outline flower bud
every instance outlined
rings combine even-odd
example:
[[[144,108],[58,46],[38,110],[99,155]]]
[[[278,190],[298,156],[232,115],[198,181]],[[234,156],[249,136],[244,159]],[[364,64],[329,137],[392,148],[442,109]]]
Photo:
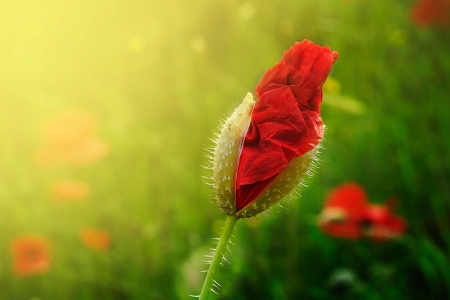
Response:
[[[287,50],[280,62],[265,72],[255,90],[257,102],[253,102],[253,97],[249,92],[241,104],[225,122],[217,139],[212,160],[213,172],[212,180],[217,203],[226,214],[235,215],[239,218],[253,217],[269,208],[290,194],[297,185],[301,183],[315,159],[319,144],[323,137],[324,127],[320,114],[320,107],[322,99],[322,87],[338,55],[327,47],[322,47],[305,40]]]

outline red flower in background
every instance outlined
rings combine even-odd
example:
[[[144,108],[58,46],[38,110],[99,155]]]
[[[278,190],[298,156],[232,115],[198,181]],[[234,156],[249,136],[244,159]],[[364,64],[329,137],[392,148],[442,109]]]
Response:
[[[361,237],[362,233],[361,232],[360,223],[365,210],[368,204],[366,192],[362,187],[355,183],[346,183],[332,190],[329,195],[319,219],[319,224],[324,231],[332,236],[356,239]]]
[[[80,232],[80,237],[84,244],[88,247],[98,251],[105,251],[109,249],[110,247],[111,242],[109,234],[106,231],[102,230],[98,230],[90,228],[85,228]]]
[[[76,166],[83,165],[88,165],[98,161],[106,156],[109,152],[108,145],[101,139],[97,135],[98,127],[96,118],[92,114],[82,111],[67,111],[56,116],[46,122],[43,132],[44,142],[38,150],[36,154],[37,162],[45,166],[52,166],[60,164],[64,164]]]
[[[450,0],[419,0],[412,9],[411,12],[412,18],[415,23],[421,26],[427,26],[435,24],[444,27],[450,26]]]
[[[240,210],[252,203],[258,196],[288,164],[292,159],[300,156],[314,149],[322,139],[324,127],[320,115],[320,109],[322,98],[322,86],[338,56],[337,52],[333,52],[329,48],[314,44],[310,41],[305,40],[294,44],[289,50],[285,52],[281,61],[272,68],[266,71],[255,90],[258,99],[252,112],[250,126],[244,140],[242,151],[240,156],[235,187],[236,193],[236,211]]]
[[[60,180],[53,182],[50,191],[52,201],[57,202],[79,201],[84,200],[88,198],[90,194],[90,187],[86,182],[70,180]]]
[[[50,258],[48,240],[42,237],[22,236],[12,241],[10,249],[11,251],[13,262],[13,268],[15,273],[20,276],[25,276],[38,273],[42,273],[48,270],[50,265]]]
[[[322,230],[328,234],[337,237],[356,239],[364,237],[369,237],[376,241],[384,241],[401,235],[406,230],[406,223],[403,218],[396,216],[393,212],[394,207],[391,202],[381,205],[377,205],[368,203],[366,194],[363,188],[355,183],[347,183],[333,189],[329,195],[319,219],[319,225]]]

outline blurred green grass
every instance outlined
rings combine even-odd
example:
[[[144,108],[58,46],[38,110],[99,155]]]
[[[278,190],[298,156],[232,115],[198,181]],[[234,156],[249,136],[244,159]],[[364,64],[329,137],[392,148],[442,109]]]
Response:
[[[442,299],[450,296],[449,260],[450,140],[449,98],[450,90],[450,32],[439,28],[417,28],[408,17],[413,1],[311,1],[274,2],[267,1],[205,1],[129,2],[80,1],[70,4],[55,1],[8,3],[0,14],[0,94],[0,135],[3,139],[0,158],[0,299],[182,299],[199,291],[203,277],[201,257],[212,244],[211,237],[217,237],[224,217],[208,199],[213,196],[201,178],[209,173],[200,166],[206,164],[204,149],[220,121],[248,91],[252,91],[265,69],[270,68],[293,43],[306,38],[340,52],[340,57],[330,74],[341,86],[339,94],[325,93],[322,116],[327,128],[319,169],[296,201],[286,209],[277,209],[273,217],[263,216],[260,224],[240,222],[236,231],[236,245],[228,258],[232,265],[221,270],[217,280],[223,285],[220,299],[428,299]],[[399,240],[381,244],[364,241],[343,241],[327,236],[315,227],[315,219],[328,192],[335,186],[346,181],[359,181],[367,190],[372,202],[382,202],[393,194],[400,199],[399,213],[409,222],[408,234]],[[42,126],[49,119],[62,112],[76,109],[89,111],[97,117],[100,129],[98,135],[109,144],[109,156],[91,165],[78,167],[60,165],[47,167],[36,164],[35,153],[43,141]],[[52,264],[48,273],[22,278],[13,275],[9,241],[21,234],[46,235],[51,241]],[[56,204],[50,202],[49,188],[53,181],[68,178],[88,182],[92,191],[88,201]],[[112,245],[110,251],[99,253],[85,247],[79,239],[79,232],[84,226],[101,228],[111,233]]]

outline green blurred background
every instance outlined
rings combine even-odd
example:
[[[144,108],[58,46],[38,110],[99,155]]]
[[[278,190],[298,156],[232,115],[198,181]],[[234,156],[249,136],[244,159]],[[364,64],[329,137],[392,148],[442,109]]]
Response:
[[[339,52],[340,56],[331,73],[332,78],[324,98],[322,116],[327,128],[320,166],[299,198],[285,209],[275,209],[272,216],[262,216],[260,223],[239,221],[235,233],[235,245],[227,258],[232,264],[219,270],[217,280],[222,286],[220,299],[443,299],[450,296],[450,117],[450,29],[417,27],[410,19],[410,10],[415,1],[312,0],[296,1],[120,1],[86,0],[68,2],[47,0],[43,1],[5,1],[0,12],[0,287],[0,299],[187,299],[189,294],[198,294],[204,277],[202,257],[213,244],[211,238],[219,235],[225,217],[209,199],[213,196],[201,176],[209,176],[204,150],[220,122],[249,91],[253,90],[264,70],[272,66],[294,42],[309,39]],[[397,212],[408,221],[408,230],[403,238],[385,243],[340,240],[326,235],[317,228],[316,220],[327,194],[335,186],[348,181],[358,182],[366,188],[371,202],[381,203],[393,195],[400,200]],[[99,130],[95,134],[106,146],[108,155],[85,163],[42,163],[35,157],[46,142],[46,124],[63,112],[84,111],[94,117]],[[20,235],[45,236],[50,242],[51,264],[47,273],[23,277],[14,274],[10,242]],[[83,181],[90,189],[86,200],[55,203],[50,188],[57,180]],[[86,227],[104,230],[112,237],[108,251],[96,251],[85,246],[78,232]]]

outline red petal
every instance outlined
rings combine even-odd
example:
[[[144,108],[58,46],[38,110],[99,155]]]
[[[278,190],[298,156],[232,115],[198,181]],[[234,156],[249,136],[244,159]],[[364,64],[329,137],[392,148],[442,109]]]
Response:
[[[350,218],[359,221],[363,216],[363,214],[367,207],[367,196],[365,191],[363,187],[356,183],[346,183],[339,186],[332,190],[328,196],[328,199],[324,206],[326,208],[333,207],[342,208],[347,214]]]
[[[358,223],[354,222],[335,223],[329,222],[331,223],[324,224],[321,228],[324,232],[332,236],[341,238],[356,239],[361,238],[362,236],[361,230]]]
[[[294,46],[284,53],[282,60],[264,74],[255,90],[255,94],[259,98],[263,93],[280,85],[286,85],[290,87],[299,104],[306,109],[320,112],[321,92],[319,97],[313,97],[321,88],[327,77],[333,64],[338,58],[337,52],[332,52],[328,47],[324,47],[315,44],[310,41],[304,40],[304,41],[295,43]]]
[[[337,58],[337,53],[332,51],[327,47],[316,45],[309,41],[294,44],[284,55],[281,61],[272,68],[266,71],[255,90],[258,100],[252,113],[252,119],[249,130],[245,138],[238,168],[236,183],[236,207],[238,211],[253,201],[287,165],[291,159],[303,155],[316,147],[323,137],[323,125],[320,115],[320,106],[322,99],[322,86],[327,77],[332,65]]]
[[[392,212],[388,206],[384,205],[368,205],[364,214],[364,220],[368,221],[371,225],[370,236],[375,240],[379,241],[383,241],[401,234],[406,230],[406,222],[403,218],[396,215]]]

